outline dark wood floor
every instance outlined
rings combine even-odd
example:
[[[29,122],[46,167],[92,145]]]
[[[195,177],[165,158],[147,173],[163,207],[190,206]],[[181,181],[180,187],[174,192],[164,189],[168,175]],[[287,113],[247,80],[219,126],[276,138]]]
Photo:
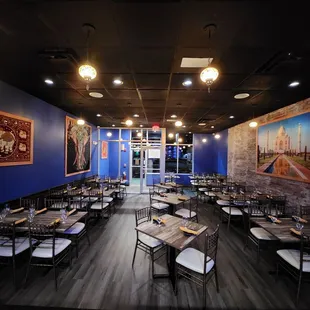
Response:
[[[201,288],[197,287],[192,283],[182,279],[179,284],[179,295],[175,297],[168,279],[151,279],[150,260],[144,253],[138,251],[134,268],[130,268],[136,237],[134,227],[134,209],[148,205],[148,195],[135,195],[131,194],[117,206],[117,211],[109,221],[101,220],[94,226],[90,226],[91,247],[88,246],[86,240],[82,241],[79,258],[74,260],[73,269],[65,268],[59,269],[59,288],[57,293],[54,289],[53,274],[51,270],[39,268],[33,269],[27,287],[14,290],[10,270],[6,267],[0,267],[0,296],[2,304],[11,305],[58,307],[91,309],[153,308],[177,308],[188,309],[201,308]],[[295,309],[294,302],[296,285],[289,277],[281,276],[276,284],[274,275],[268,273],[273,267],[268,256],[264,256],[257,267],[254,251],[249,250],[243,251],[243,239],[241,227],[227,232],[225,223],[221,224],[218,257],[218,264],[220,292],[216,292],[214,280],[208,283],[208,307],[219,309]],[[211,231],[219,221],[217,215],[211,223],[212,206],[206,203],[200,204],[199,221],[207,225]],[[310,287],[306,284],[303,289],[299,308],[309,309],[310,297],[306,294]],[[25,268],[28,255],[23,255],[18,262],[24,266],[19,268],[18,275],[21,282],[25,274]],[[156,272],[165,271],[165,259],[156,264]],[[201,246],[197,241],[196,246]]]

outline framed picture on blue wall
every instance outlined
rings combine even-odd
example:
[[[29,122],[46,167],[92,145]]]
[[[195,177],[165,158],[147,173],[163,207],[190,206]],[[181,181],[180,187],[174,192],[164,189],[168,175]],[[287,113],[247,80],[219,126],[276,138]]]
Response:
[[[82,125],[77,124],[77,119],[66,116],[65,125],[65,176],[69,176],[82,173],[89,172],[91,169],[91,139],[92,131],[92,127],[86,124]]]
[[[259,126],[257,132],[257,173],[277,177],[310,183],[310,111],[302,114],[285,116]]]
[[[33,164],[33,147],[34,125],[34,121],[30,119],[0,111],[0,166],[5,166],[24,165]]]

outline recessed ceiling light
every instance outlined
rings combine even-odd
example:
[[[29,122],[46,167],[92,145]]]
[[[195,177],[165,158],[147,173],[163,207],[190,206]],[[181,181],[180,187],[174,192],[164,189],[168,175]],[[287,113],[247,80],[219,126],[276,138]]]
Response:
[[[115,127],[115,124],[112,124],[112,127]]]
[[[45,79],[44,82],[49,85],[53,85],[55,83],[50,79]]]
[[[240,93],[238,94],[237,94],[233,97],[236,99],[244,99],[250,96],[248,93]]]
[[[211,128],[213,129],[214,127],[212,124]]]
[[[300,83],[298,81],[294,81],[290,83],[289,86],[290,87],[295,87],[299,85]]]
[[[137,114],[135,114],[132,116],[138,118],[140,116]]]
[[[207,124],[205,123],[200,123],[197,125],[201,126],[205,126]]]
[[[142,128],[143,126],[141,123],[140,127]]]
[[[190,80],[186,80],[181,84],[184,86],[188,86],[192,85],[192,81]]]
[[[107,137],[111,137],[112,135],[112,133],[111,132],[107,132],[106,136],[107,134]]]
[[[181,127],[183,125],[182,121],[176,121],[175,124],[176,127]]]
[[[186,125],[181,126],[184,128],[186,128]]]
[[[171,114],[171,118],[177,118],[177,115],[173,114],[172,116]]]
[[[90,92],[89,95],[90,96],[94,98],[102,98],[103,96],[103,94],[98,92]]]
[[[113,83],[116,85],[122,85],[123,83],[123,81],[119,79],[114,79]]]
[[[178,142],[182,142],[184,140],[182,138],[178,138]]]
[[[228,117],[231,119],[234,119],[234,116],[232,115]]]
[[[99,117],[103,116],[100,114],[95,115],[98,117]]]
[[[201,142],[206,143],[207,141],[207,139],[205,138],[201,140],[203,141]]]
[[[191,134],[191,132],[188,133]]]
[[[220,138],[220,134],[216,134],[214,135],[215,139],[219,139]]]

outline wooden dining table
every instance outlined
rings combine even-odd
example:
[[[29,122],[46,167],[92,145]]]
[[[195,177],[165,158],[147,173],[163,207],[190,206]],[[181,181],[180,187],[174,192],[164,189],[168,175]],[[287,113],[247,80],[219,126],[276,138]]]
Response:
[[[152,200],[154,200],[168,204],[170,206],[169,211],[170,214],[173,215],[176,207],[177,206],[180,204],[184,203],[186,201],[190,200],[190,198],[189,196],[172,193],[165,193],[162,195],[156,195],[152,196]]]
[[[7,215],[4,220],[4,223],[12,223],[10,224],[16,223],[16,230],[21,232],[28,231],[28,210],[25,209],[21,212],[15,213]],[[64,223],[60,221],[60,223],[56,226],[55,231],[59,233],[63,233],[77,222],[81,220],[89,213],[86,212],[76,211],[69,215]],[[60,211],[48,210],[34,216],[33,223],[37,225],[44,225],[48,226],[53,222],[61,217]]]
[[[165,221],[164,225],[159,226],[151,221],[152,222],[146,222],[139,225],[135,228],[138,232],[143,233],[149,236],[159,240],[166,244],[169,250],[168,253],[168,274],[158,274],[153,277],[158,278],[166,277],[170,278],[174,290],[175,288],[175,266],[176,250],[182,251],[183,250],[190,245],[190,243],[196,239],[200,235],[207,230],[208,227],[198,223],[192,222],[188,222],[187,227],[192,230],[197,231],[197,235],[186,236],[180,228],[182,225],[182,219],[168,214],[166,214],[160,217]]]
[[[296,229],[296,222],[291,219],[293,218],[280,218],[281,223],[277,224],[278,223],[272,223],[266,220],[266,218],[255,218],[251,217],[250,220],[255,224],[263,228],[280,241],[280,242],[285,243],[296,243],[300,242],[300,238],[297,234],[292,233],[290,229],[292,228]],[[304,226],[302,230],[303,233],[309,236],[310,234],[310,222],[308,219],[308,223],[303,224]]]

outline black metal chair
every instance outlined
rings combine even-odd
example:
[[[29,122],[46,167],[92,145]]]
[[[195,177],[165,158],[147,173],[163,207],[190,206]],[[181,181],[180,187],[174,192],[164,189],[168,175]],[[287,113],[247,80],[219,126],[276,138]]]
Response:
[[[44,207],[48,209],[55,210],[59,210],[68,206],[68,202],[65,202],[63,198],[52,199],[48,198],[44,198]]]
[[[146,253],[150,255],[151,259],[152,267],[151,265],[152,271],[152,277],[155,277],[154,268],[154,262],[161,257],[167,253],[166,246],[160,241],[147,235],[140,232],[136,231],[137,238],[132,262],[132,268],[134,265],[137,249],[139,249]],[[146,208],[135,210],[136,227],[142,224],[151,220],[151,210],[148,206]]]
[[[39,197],[36,198],[20,198],[20,207],[22,207],[26,209],[29,209],[30,207],[34,207],[36,211],[37,210],[39,209],[39,205],[40,199]]]
[[[273,216],[278,217],[285,217],[286,215],[286,196],[272,196],[271,198],[270,196],[270,201],[268,213]]]
[[[310,215],[310,204],[309,206],[301,205],[300,206],[300,216],[303,217],[309,217]]]
[[[158,215],[160,215],[168,213],[170,205],[168,204],[154,200],[154,196],[159,195],[159,192],[157,192],[151,189],[149,189],[149,193],[150,205],[151,213],[154,212]]]
[[[189,200],[184,202],[181,206],[180,208],[176,209],[175,214],[175,216],[178,216],[189,220],[194,221],[198,223],[198,196],[194,196],[189,199]]]
[[[50,226],[41,225],[37,225],[29,223],[29,234],[30,256],[25,279],[25,286],[27,283],[29,273],[32,266],[43,267],[53,267],[54,274],[55,288],[57,291],[57,272],[56,267],[69,255],[70,269],[72,265],[72,255],[71,240],[64,238],[56,238],[56,229],[57,223],[55,222],[50,224]]]
[[[28,238],[23,236],[19,237],[16,236],[15,223],[11,224],[12,223],[0,223],[0,264],[8,265],[12,265],[13,275],[13,282],[16,289],[16,256],[21,253],[28,249],[29,249],[29,243]]]
[[[206,306],[206,286],[209,281],[214,274],[215,278],[217,292],[219,292],[219,289],[217,273],[217,267],[216,263],[217,255],[219,232],[219,226],[218,224],[215,230],[211,235],[206,234],[205,239],[203,252],[200,251],[194,248],[187,248],[180,253],[176,258],[176,281],[175,294],[177,294],[177,286],[179,275],[193,282],[198,285],[203,287],[203,297],[204,309]]]
[[[278,279],[279,269],[281,268],[288,272],[298,283],[297,287],[296,306],[299,302],[300,292],[302,282],[309,281],[310,279],[310,246],[309,237],[301,233],[300,236],[300,249],[281,249],[277,251],[277,258],[278,256],[277,265],[277,277]]]

